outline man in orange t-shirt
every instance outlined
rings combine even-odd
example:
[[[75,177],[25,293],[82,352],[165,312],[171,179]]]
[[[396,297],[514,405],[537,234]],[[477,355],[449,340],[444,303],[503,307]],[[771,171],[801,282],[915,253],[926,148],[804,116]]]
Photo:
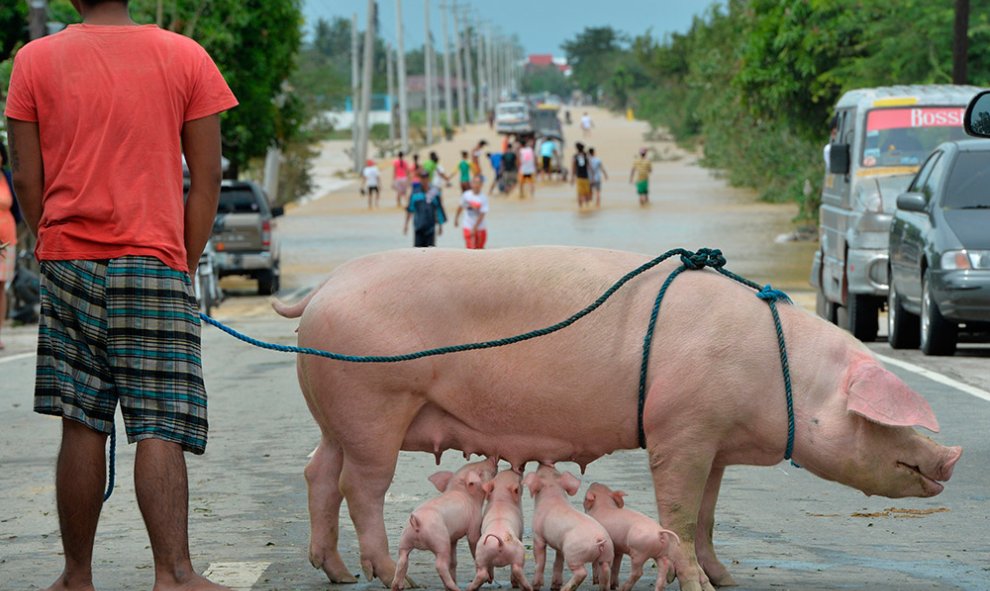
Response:
[[[129,17],[126,0],[72,0],[84,23],[25,45],[15,56],[6,109],[16,194],[28,226],[38,239],[35,254],[41,263],[42,301],[34,407],[36,412],[62,417],[62,441],[57,463],[56,495],[66,568],[50,589],[92,589],[92,554],[106,474],[105,446],[119,401],[129,442],[137,443],[134,473],[136,496],[152,543],[156,591],[224,589],[193,571],[188,548],[188,488],[184,451],[202,454],[207,440],[206,395],[202,377],[199,323],[190,277],[209,238],[217,204],[221,174],[220,113],[238,104],[209,55],[194,41],[151,25],[138,27]],[[183,201],[182,153],[191,175],[188,197]]]

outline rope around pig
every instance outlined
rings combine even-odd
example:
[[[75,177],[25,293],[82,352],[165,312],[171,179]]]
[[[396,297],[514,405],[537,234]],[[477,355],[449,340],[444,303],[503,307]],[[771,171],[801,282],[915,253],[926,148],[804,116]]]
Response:
[[[724,268],[726,261],[720,250],[703,248],[695,252],[677,247],[647,262],[620,278],[590,305],[562,321],[548,327],[501,339],[429,349],[412,353],[387,356],[360,356],[346,355],[317,349],[282,345],[261,341],[243,334],[200,312],[201,319],[240,340],[258,347],[281,352],[313,355],[340,361],[355,363],[393,363],[452,353],[505,346],[553,333],[569,326],[598,308],[630,280],[675,255],[679,255],[682,265],[671,273],[664,282],[656,298],[645,337],[640,374],[638,396],[638,442],[641,449],[646,447],[643,417],[646,394],[647,372],[650,350],[660,305],[667,290],[674,279],[686,270],[699,270],[709,267],[721,274],[756,290],[756,296],[768,303],[775,324],[785,388],[788,423],[787,441],[784,459],[791,460],[794,440],[794,419],[791,381],[783,332],[776,306],[777,300],[792,303],[786,294],[767,285],[763,287]],[[110,451],[111,458],[109,480],[105,500],[112,494],[114,477],[113,456],[114,440],[112,436]]]

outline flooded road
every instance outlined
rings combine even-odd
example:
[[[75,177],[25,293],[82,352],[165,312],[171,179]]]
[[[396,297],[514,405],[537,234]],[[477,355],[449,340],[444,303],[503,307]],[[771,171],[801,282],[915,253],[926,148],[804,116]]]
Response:
[[[672,248],[719,248],[726,255],[728,268],[755,281],[793,292],[809,291],[807,278],[816,242],[775,242],[776,236],[793,231],[797,206],[760,203],[753,192],[729,187],[725,182],[697,164],[697,156],[680,150],[668,143],[643,141],[646,123],[626,121],[602,111],[591,111],[597,125],[589,142],[602,158],[610,178],[603,185],[602,207],[578,211],[573,184],[556,181],[538,181],[535,199],[519,199],[518,194],[491,196],[488,248],[554,244],[602,247],[658,255]],[[397,207],[390,187],[391,172],[380,160],[385,185],[380,208],[369,211],[355,184],[291,209],[279,222],[283,251],[283,292],[314,286],[338,264],[355,257],[384,250],[411,247],[413,236],[403,236],[401,231],[405,213]],[[667,159],[655,162],[651,183],[651,205],[642,208],[628,179],[633,156],[640,146],[650,146]],[[456,168],[460,149],[469,149],[479,139],[487,139],[490,147],[500,141],[490,130],[476,126],[452,141],[435,147],[448,171]],[[448,222],[438,240],[439,247],[464,248],[460,230]],[[443,198],[449,217],[455,212],[460,191],[451,187]],[[567,156],[573,154],[573,139],[568,139]],[[341,149],[347,142],[338,142],[327,149]]]

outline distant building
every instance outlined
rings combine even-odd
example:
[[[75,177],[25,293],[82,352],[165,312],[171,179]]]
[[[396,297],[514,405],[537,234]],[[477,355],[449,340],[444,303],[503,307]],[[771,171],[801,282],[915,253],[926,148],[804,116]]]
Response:
[[[571,68],[567,63],[566,57],[555,57],[551,54],[530,54],[527,59],[525,67],[528,71],[541,68],[555,67],[566,76],[571,75]]]

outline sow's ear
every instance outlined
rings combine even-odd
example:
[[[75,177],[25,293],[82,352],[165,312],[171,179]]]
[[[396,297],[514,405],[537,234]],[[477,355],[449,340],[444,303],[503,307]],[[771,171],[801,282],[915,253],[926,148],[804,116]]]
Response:
[[[851,370],[848,391],[847,410],[858,414],[871,421],[887,426],[920,426],[934,432],[939,432],[939,425],[927,401],[911,389],[892,373],[873,363],[862,363]]]

